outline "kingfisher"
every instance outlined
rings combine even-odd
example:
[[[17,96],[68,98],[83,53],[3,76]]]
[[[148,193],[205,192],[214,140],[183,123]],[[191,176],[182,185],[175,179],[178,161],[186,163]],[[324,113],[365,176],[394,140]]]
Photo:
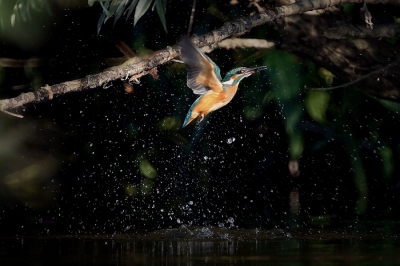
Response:
[[[191,106],[182,127],[184,127],[198,117],[200,117],[199,123],[210,113],[221,108],[229,103],[237,92],[239,83],[242,79],[267,68],[266,66],[249,68],[245,67],[241,67],[233,69],[227,73],[224,79],[221,78],[220,72],[220,68],[207,56],[197,47],[192,43],[188,36],[184,36],[179,43],[181,47],[181,58],[188,70],[187,77],[187,86],[193,90],[194,94],[201,95]]]

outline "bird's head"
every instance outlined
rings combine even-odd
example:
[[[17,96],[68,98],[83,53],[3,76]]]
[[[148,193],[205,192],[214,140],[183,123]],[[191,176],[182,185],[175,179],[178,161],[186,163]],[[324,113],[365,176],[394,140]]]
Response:
[[[259,72],[259,71],[267,69],[267,67],[266,66],[262,66],[260,67],[248,68],[244,67],[236,68],[228,72],[223,80],[222,84],[234,85],[238,85],[241,80],[246,77],[248,77],[253,74]]]

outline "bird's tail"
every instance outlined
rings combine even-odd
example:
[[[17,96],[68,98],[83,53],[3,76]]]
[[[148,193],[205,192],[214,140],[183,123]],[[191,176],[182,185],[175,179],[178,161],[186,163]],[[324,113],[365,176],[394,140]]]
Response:
[[[185,127],[186,126],[193,120],[198,116],[196,115],[192,115],[192,111],[190,110],[187,115],[184,122],[182,127]]]

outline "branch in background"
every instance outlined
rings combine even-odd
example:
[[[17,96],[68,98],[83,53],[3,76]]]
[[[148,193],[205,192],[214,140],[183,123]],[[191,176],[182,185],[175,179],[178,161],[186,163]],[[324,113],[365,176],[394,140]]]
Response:
[[[218,43],[217,46],[219,48],[225,48],[229,50],[230,49],[245,48],[266,49],[270,49],[275,47],[275,43],[267,41],[268,40],[258,39],[246,39],[234,38],[230,38]]]
[[[124,56],[128,59],[136,56],[135,52],[124,42],[121,40],[117,40],[115,44],[116,46]]]
[[[194,15],[196,7],[196,0],[193,0],[193,3],[191,13],[189,25],[188,30],[188,36],[190,36],[192,28],[194,17]]]
[[[233,49],[255,48],[256,49],[270,49],[274,48],[276,44],[262,39],[248,39],[234,38],[230,38],[222,41],[216,44],[214,44],[210,46],[206,46],[201,49],[204,53],[209,53],[215,49],[220,48],[224,48],[228,50]]]
[[[31,68],[36,67],[43,65],[44,61],[42,58],[38,58],[34,57],[26,60],[9,58],[0,58],[0,67],[16,68],[33,67]]]
[[[367,28],[373,29],[372,16],[368,9],[368,8],[365,1],[364,2],[363,6],[360,10],[361,13],[367,26]]]
[[[252,0],[248,6],[249,7],[255,6],[257,8],[258,12],[265,12],[265,9],[258,4],[259,0]]]
[[[400,35],[400,23],[392,23],[394,24],[377,25],[372,29],[364,26],[346,25],[338,27],[334,27],[327,30],[324,34],[327,38],[332,39],[346,39],[350,37],[357,38],[368,38],[366,37],[375,38],[390,38],[395,37]]]
[[[23,118],[23,116],[18,114],[13,113],[5,110],[0,109],[0,111],[11,116],[14,116],[19,118]]]
[[[313,90],[326,91],[331,90],[348,87],[349,86],[359,82],[360,81],[371,76],[376,74],[393,66],[399,63],[400,61],[400,60],[395,61],[397,62],[391,63],[389,64],[384,67],[380,68],[369,73],[353,81],[340,85],[332,87],[322,88],[306,88],[306,90]]]
[[[69,93],[75,91],[80,91],[104,86],[114,80],[124,80],[132,76],[148,74],[151,70],[171,60],[180,55],[179,46],[164,48],[148,58],[135,63],[131,65],[104,72],[94,75],[89,75],[81,79],[66,82],[46,87],[34,92],[24,93],[14,98],[10,99],[0,100],[0,110],[6,110],[19,107],[25,104],[33,102],[39,102],[57,95]],[[280,7],[258,14],[240,19],[238,21],[225,23],[222,27],[201,36],[192,38],[193,43],[199,47],[210,46],[230,37],[235,35],[247,33],[253,28],[285,17],[304,13],[305,12],[329,7],[346,3],[361,3],[365,1],[361,0],[310,0],[303,2],[298,2]],[[366,3],[373,4],[399,4],[400,0],[365,0]]]

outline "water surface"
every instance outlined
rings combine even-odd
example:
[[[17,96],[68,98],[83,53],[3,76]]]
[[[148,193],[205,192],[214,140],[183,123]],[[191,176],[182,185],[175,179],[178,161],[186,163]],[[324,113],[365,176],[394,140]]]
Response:
[[[21,237],[0,238],[0,245],[1,265],[199,265],[203,264],[210,265],[399,265],[400,259],[400,241],[397,235],[388,236],[377,234],[360,234],[348,233],[331,230],[292,231],[251,229],[245,230],[222,229],[207,227],[182,227],[178,229],[162,230],[150,233],[118,235],[101,235]]]

